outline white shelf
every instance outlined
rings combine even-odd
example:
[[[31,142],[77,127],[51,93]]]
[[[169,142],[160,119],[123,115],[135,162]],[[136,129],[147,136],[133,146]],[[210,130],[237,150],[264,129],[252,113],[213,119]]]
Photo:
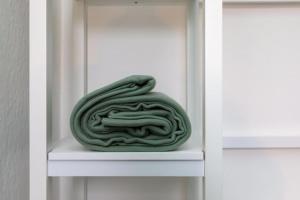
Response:
[[[203,151],[199,148],[182,148],[177,151],[165,152],[96,152],[87,150],[72,138],[66,138],[54,147],[48,154],[48,176],[204,176],[204,160]]]
[[[300,148],[300,137],[298,136],[244,136],[240,137],[236,136],[227,136],[223,137],[223,148],[226,149],[261,149],[280,148]]]

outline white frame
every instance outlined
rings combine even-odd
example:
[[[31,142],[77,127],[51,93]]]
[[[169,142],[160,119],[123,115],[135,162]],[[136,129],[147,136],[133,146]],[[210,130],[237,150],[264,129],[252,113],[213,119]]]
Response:
[[[220,200],[222,197],[222,105],[222,0],[206,0],[204,4],[205,10],[205,55],[204,53],[205,74],[204,121],[204,149],[205,153],[204,172],[204,200]],[[48,125],[47,111],[50,104],[47,100],[47,67],[47,0],[30,0],[30,200],[47,200],[47,194],[48,177],[47,172],[48,168],[47,157],[47,139]],[[200,172],[203,168],[199,164]],[[144,166],[141,166],[141,170],[145,170]],[[164,160],[159,162],[169,162]],[[133,165],[129,164],[129,167]]]
[[[222,109],[222,79],[223,75],[222,66],[222,1],[214,0],[208,0],[204,2],[205,10],[205,29],[204,27],[205,35],[205,54],[204,58],[205,78],[204,113],[205,113],[204,120],[204,135],[205,167],[204,190],[204,200],[218,200],[222,199],[222,149],[217,148],[222,145],[222,115],[223,117]]]
[[[47,0],[31,0],[30,3],[30,71],[29,75],[30,79],[30,128],[30,200],[47,200],[47,184],[48,180],[47,173],[47,45]]]

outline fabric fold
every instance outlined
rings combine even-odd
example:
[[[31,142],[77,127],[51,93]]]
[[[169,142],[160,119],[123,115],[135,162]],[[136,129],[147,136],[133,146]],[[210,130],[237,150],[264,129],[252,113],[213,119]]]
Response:
[[[183,108],[176,102],[165,94],[150,91],[155,87],[155,80],[152,76],[138,75],[133,75],[115,82],[92,92],[80,99],[73,109],[70,119],[70,125],[73,135],[82,145],[91,150],[100,151],[168,151],[175,150],[189,138],[191,133],[191,125],[188,117]]]

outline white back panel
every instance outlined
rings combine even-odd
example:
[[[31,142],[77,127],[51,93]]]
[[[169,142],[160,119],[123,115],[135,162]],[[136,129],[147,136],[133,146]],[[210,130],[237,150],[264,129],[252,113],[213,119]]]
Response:
[[[164,92],[177,101],[184,107],[186,107],[186,6],[175,4],[173,5],[164,5],[160,6],[156,5],[146,6],[123,5],[119,6],[105,5],[90,5],[88,8],[88,90],[92,91],[114,81],[133,74],[146,74],[154,76],[158,82],[155,91]]]
[[[264,4],[243,5],[229,5],[225,6],[224,15],[224,125],[225,135],[234,135],[238,136],[247,135],[300,135],[300,95],[299,91],[300,81],[300,11],[300,5],[292,4],[272,4],[268,5]]]

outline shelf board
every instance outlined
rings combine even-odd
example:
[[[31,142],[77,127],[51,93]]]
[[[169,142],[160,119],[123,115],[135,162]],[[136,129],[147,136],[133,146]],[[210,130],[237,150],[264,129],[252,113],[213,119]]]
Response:
[[[223,138],[223,148],[226,149],[263,149],[282,148],[300,148],[300,136],[239,136],[226,136],[224,137]]]
[[[204,172],[204,159],[203,151],[199,148],[190,148],[186,147],[176,151],[164,152],[98,152],[86,150],[85,148],[72,138],[66,138],[59,142],[48,154],[48,176],[203,176]]]

